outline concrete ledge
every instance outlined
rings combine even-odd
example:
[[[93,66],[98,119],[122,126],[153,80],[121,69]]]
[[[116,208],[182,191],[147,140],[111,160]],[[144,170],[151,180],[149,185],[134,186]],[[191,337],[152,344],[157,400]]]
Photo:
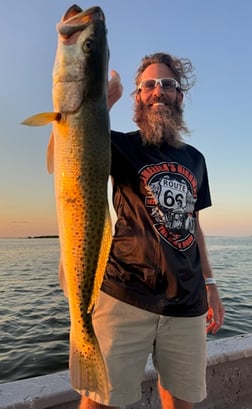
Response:
[[[207,373],[208,395],[207,399],[201,403],[194,406],[198,409],[252,409],[252,334],[251,334],[211,341],[208,342],[208,364]],[[71,388],[68,371],[64,371],[53,374],[12,382],[0,384],[0,409],[77,409],[80,397],[78,393]],[[156,387],[157,375],[152,363],[150,356],[146,365],[145,376],[142,385],[142,400],[131,405],[127,405],[127,409],[160,409],[160,403]]]
[[[0,409],[47,409],[51,408],[72,409],[76,408],[79,400],[80,396],[77,392],[73,390],[70,384],[69,375],[68,371],[56,372],[58,373],[26,379],[23,380],[0,384]]]
[[[247,334],[228,338],[220,339],[212,341],[207,341],[208,349],[208,366],[210,366],[222,363],[229,361],[233,361],[249,357],[252,357],[252,334]]]
[[[252,409],[252,334],[239,336],[211,341],[208,342],[208,356],[207,381],[208,397],[201,403],[195,405],[195,409]]]

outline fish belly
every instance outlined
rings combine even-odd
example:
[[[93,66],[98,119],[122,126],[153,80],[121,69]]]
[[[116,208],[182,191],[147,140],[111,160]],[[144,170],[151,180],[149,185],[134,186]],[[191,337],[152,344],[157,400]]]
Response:
[[[108,208],[107,193],[107,180],[110,168],[110,143],[106,128],[102,127],[99,131],[96,126],[86,129],[77,121],[72,121],[68,124],[61,124],[53,134],[58,134],[55,143],[55,187],[61,254],[61,259],[68,296],[71,326],[70,333],[70,371],[72,386],[80,392],[84,390],[97,391],[103,398],[107,396],[108,390],[107,374],[98,342],[93,329],[91,312],[102,281],[111,244],[111,226]]]

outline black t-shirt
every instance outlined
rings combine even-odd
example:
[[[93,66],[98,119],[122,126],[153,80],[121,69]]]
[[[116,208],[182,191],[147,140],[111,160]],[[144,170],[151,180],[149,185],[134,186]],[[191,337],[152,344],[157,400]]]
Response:
[[[113,202],[117,217],[111,250],[102,286],[102,290],[108,294],[127,303],[162,315],[181,316],[199,316],[207,311],[207,304],[206,291],[201,267],[199,251],[196,239],[196,225],[195,212],[205,208],[211,205],[207,171],[204,157],[198,150],[187,144],[179,148],[173,148],[164,143],[158,148],[148,145],[143,145],[139,132],[123,133],[113,131],[111,136],[112,140],[112,159],[111,174],[113,182]]]

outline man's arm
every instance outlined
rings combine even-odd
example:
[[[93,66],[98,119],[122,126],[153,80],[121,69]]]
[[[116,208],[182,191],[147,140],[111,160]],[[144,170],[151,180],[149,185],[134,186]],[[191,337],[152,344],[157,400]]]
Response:
[[[210,309],[212,309],[213,315],[213,320],[212,333],[215,334],[223,324],[224,320],[224,313],[225,311],[218,292],[217,286],[218,285],[214,284],[207,285],[207,290],[208,304]],[[197,231],[197,241],[199,249],[203,274],[205,279],[209,278],[213,278],[213,272],[210,265],[207,252],[204,235],[200,225],[199,218],[199,214],[197,211],[196,215]]]

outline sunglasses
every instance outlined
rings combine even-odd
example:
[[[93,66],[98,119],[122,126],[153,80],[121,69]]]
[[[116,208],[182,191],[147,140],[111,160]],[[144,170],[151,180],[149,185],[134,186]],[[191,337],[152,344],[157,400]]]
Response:
[[[152,91],[157,87],[158,83],[164,90],[169,91],[176,91],[174,90],[180,91],[180,85],[175,79],[171,78],[160,78],[156,79],[152,78],[154,79],[147,79],[141,82],[138,87],[138,91],[141,91],[148,92]]]

